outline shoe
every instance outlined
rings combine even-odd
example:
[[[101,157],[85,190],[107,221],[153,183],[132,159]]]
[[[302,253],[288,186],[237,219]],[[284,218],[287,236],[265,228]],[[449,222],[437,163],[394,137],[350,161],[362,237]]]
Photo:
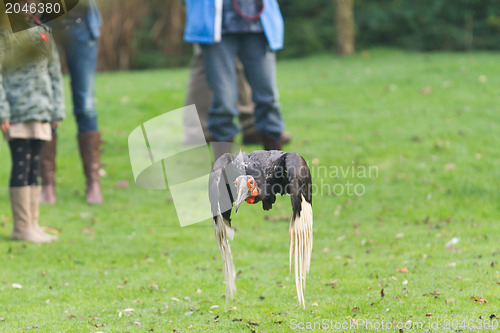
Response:
[[[281,144],[281,145],[285,145],[289,143],[290,143],[291,139],[291,137],[290,133],[286,132],[282,132],[280,140]]]
[[[267,133],[263,133],[262,136],[264,149],[269,151],[270,150],[282,150],[282,145],[280,141],[276,141],[274,138],[274,137]]]
[[[11,187],[9,190],[11,206],[13,218],[13,230],[11,235],[11,239],[16,240],[28,241],[34,243],[47,243],[51,241],[46,237],[41,236],[36,230],[32,228],[31,200],[31,190],[30,186],[25,186],[21,187]]]
[[[262,135],[256,132],[255,133],[249,134],[243,134],[243,138],[242,141],[243,145],[253,145],[262,144]]]
[[[30,207],[31,215],[30,224],[32,229],[36,231],[41,238],[48,239],[48,241],[53,241],[58,240],[58,236],[48,234],[40,227],[38,222],[39,220],[39,207],[40,199],[41,187],[36,185],[37,186],[30,186]]]
[[[244,133],[242,141],[243,145],[254,145],[261,144],[263,143],[261,134],[257,133],[252,133],[254,134],[249,134],[245,135]],[[285,145],[289,143],[291,140],[291,135],[287,132],[283,132],[281,135],[281,140],[280,138],[281,145]]]
[[[86,177],[86,201],[90,204],[101,204],[103,200],[99,176],[99,170],[101,166],[100,159],[100,146],[101,140],[99,131],[91,131],[78,134],[78,142],[83,165],[84,173]]]

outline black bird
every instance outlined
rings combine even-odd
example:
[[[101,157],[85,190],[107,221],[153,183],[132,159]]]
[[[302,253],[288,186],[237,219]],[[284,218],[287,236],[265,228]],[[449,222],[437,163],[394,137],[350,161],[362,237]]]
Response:
[[[311,176],[309,168],[305,160],[298,153],[278,151],[273,151],[255,151],[249,154],[242,152],[238,154],[225,154],[216,159],[209,178],[209,193],[215,233],[222,259],[226,286],[226,301],[232,299],[236,291],[235,280],[235,271],[228,239],[233,240],[234,231],[231,227],[231,212],[234,202],[236,213],[243,201],[253,205],[262,201],[262,209],[267,210],[271,209],[276,200],[277,195],[290,194],[292,206],[292,214],[289,229],[290,244],[289,261],[291,272],[292,258],[294,258],[295,281],[299,303],[304,306],[304,292],[306,280],[306,275],[309,271],[313,241],[313,223],[311,183]]]

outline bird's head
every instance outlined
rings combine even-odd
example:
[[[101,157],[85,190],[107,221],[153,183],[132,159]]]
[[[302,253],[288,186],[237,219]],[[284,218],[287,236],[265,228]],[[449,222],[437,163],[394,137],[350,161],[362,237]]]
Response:
[[[245,201],[250,204],[254,203],[256,197],[259,193],[256,184],[255,179],[251,176],[245,175],[240,176],[235,180],[237,190],[236,211],[237,212],[239,207],[243,201]]]

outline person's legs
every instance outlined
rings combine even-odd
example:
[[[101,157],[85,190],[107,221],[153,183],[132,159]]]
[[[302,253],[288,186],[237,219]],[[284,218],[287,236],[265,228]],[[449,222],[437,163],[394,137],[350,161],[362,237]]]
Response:
[[[225,35],[219,43],[202,46],[207,81],[212,91],[212,99],[208,119],[208,128],[214,139],[220,142],[227,142],[233,140],[234,136],[239,132],[239,126],[234,123],[234,118],[238,116],[238,112],[236,105],[238,96],[235,63],[235,58],[239,42],[237,36],[233,35]]]
[[[29,185],[28,178],[29,180],[31,161],[31,150],[29,140],[25,139],[13,139],[9,141],[9,146],[11,154],[12,166],[11,174],[10,176],[9,187],[23,187]]]
[[[86,199],[89,204],[99,204],[103,201],[99,177],[100,161],[100,147],[101,137],[98,131],[97,120],[97,115],[95,107],[94,88],[97,59],[97,40],[93,38],[87,25],[83,20],[82,22],[71,25],[66,38],[65,49],[69,72],[70,72],[74,112],[78,128],[78,141],[85,175],[87,180],[86,193]]]
[[[236,60],[236,66],[238,82],[238,102],[237,107],[239,111],[239,119],[242,130],[243,137],[242,142],[244,145],[249,144],[262,144],[262,136],[258,131],[255,124],[254,104],[252,100],[252,94],[250,86],[245,76],[244,69],[238,58]],[[287,132],[283,130],[280,141],[283,146],[291,141],[291,135]]]
[[[97,62],[97,56],[98,48],[97,41],[91,35],[87,25],[83,20],[80,24],[74,23],[66,30],[66,35],[64,41],[64,48],[69,72],[71,79],[71,86],[73,105],[73,110],[77,123],[79,133],[94,131],[98,131],[97,118],[97,114],[95,104],[95,77]]]
[[[45,233],[38,223],[39,217],[39,208],[41,193],[41,188],[38,184],[38,180],[42,150],[46,143],[40,140],[30,140],[30,147],[31,153],[30,168],[28,176],[29,195],[31,216],[30,223],[31,228],[37,232],[41,239],[45,239],[49,241],[57,240],[57,236],[47,235],[49,234]]]
[[[194,53],[190,63],[190,74],[185,105],[190,105],[195,104],[200,122],[207,142],[213,141],[207,127],[208,110],[209,110],[212,94],[207,82],[201,49],[197,50],[201,46],[197,45],[194,48]],[[262,142],[261,137],[255,126],[254,105],[252,99],[251,89],[245,76],[243,66],[237,57],[236,60],[236,69],[238,89],[238,95],[237,108],[239,112],[239,121],[242,131],[244,144],[257,144]],[[184,136],[183,143],[187,145],[191,143],[190,138],[197,134],[193,132],[198,130],[197,121],[188,117],[188,113],[186,113],[184,119]]]
[[[256,127],[263,136],[264,144],[266,149],[280,149],[280,137],[284,127],[283,119],[281,114],[276,79],[276,63],[275,54],[269,48],[264,34],[241,34],[241,45],[238,55],[244,67],[245,73],[252,90],[252,96],[255,106]]]
[[[30,139],[29,142],[31,154],[29,172],[27,180],[28,182],[27,186],[38,186],[38,179],[40,171],[40,164],[42,151],[45,144],[45,141],[33,139]]]
[[[15,240],[24,240],[37,243],[41,243],[51,241],[44,237],[37,232],[32,226],[31,198],[29,182],[31,172],[32,154],[30,140],[24,139],[13,139],[8,142],[11,151],[12,167],[9,192],[13,219],[13,228],[11,238]]]

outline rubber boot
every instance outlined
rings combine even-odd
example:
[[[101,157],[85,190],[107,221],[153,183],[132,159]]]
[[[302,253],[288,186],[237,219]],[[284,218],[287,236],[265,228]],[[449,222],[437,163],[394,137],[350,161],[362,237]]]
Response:
[[[53,132],[51,141],[45,143],[42,151],[40,163],[40,167],[42,182],[42,189],[40,201],[42,203],[48,203],[52,205],[56,203],[55,184],[55,177],[56,165],[55,161],[57,150],[57,134]]]
[[[31,224],[31,228],[37,232],[41,238],[45,238],[49,241],[54,241],[58,239],[58,237],[54,235],[47,234],[39,225],[38,220],[39,222],[39,208],[41,188],[40,186],[30,186],[30,196]]]
[[[100,132],[96,131],[91,131],[89,132],[80,133],[78,136],[79,147],[83,165],[84,173],[86,177],[86,201],[90,204],[101,204],[103,201],[99,177],[99,170],[101,166],[100,157],[100,142],[101,144]]]
[[[31,210],[31,203],[30,196],[31,191],[30,186],[25,186],[21,187],[12,187],[9,189],[11,206],[13,218],[13,230],[10,239],[27,241],[35,243],[46,243],[51,241],[47,238],[41,236],[36,230],[32,228],[31,221],[32,217]]]

